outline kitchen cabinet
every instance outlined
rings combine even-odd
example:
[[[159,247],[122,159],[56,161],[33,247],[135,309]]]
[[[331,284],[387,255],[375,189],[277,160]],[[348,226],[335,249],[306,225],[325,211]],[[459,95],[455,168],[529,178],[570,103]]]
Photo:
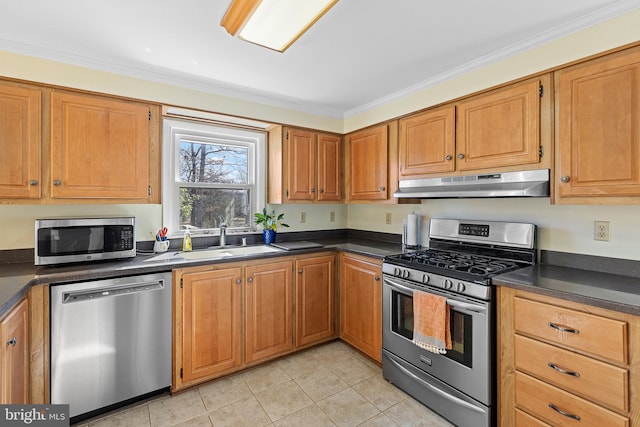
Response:
[[[246,266],[245,311],[245,357],[247,363],[258,361],[293,349],[293,304],[292,297],[293,293],[292,272],[293,265],[290,260]]]
[[[555,72],[556,96],[556,166],[555,181],[556,203],[571,203],[592,204],[610,203],[623,204],[640,203],[640,90],[640,48],[636,47],[574,65]]]
[[[0,338],[3,349],[0,355],[0,403],[5,404],[25,404],[29,402],[29,354],[30,348],[29,343],[28,322],[29,308],[27,299],[22,299],[0,322]]]
[[[550,168],[552,164],[552,113],[551,78],[550,73],[483,92],[444,106],[414,114],[401,119],[399,140],[400,166],[399,176],[404,179],[421,178],[437,175],[454,175],[503,171]]]
[[[382,334],[382,264],[381,260],[344,253],[340,257],[340,335],[342,339],[381,364]]]
[[[268,157],[268,203],[333,202],[338,202],[342,200],[341,159],[342,145],[340,136],[308,130],[288,127],[275,126],[269,130]]]
[[[149,105],[97,96],[56,91],[51,92],[51,177],[50,196],[55,199],[107,198],[116,199],[135,199],[143,202],[149,199],[151,170],[153,166],[150,161],[150,135],[152,131],[150,127],[152,115]]]
[[[499,380],[500,426],[513,426],[515,420],[523,425],[575,425],[577,415],[581,425],[640,426],[640,384],[634,380],[640,373],[640,317],[501,286],[498,290],[499,314],[498,318]]]
[[[393,121],[355,132],[347,135],[345,142],[345,163],[346,199],[348,203],[359,203],[376,202],[397,203],[398,201],[392,197],[393,193],[397,189],[398,167],[398,120]]]
[[[182,310],[182,329],[183,337],[182,352],[183,370],[182,381],[187,382],[202,378],[207,378],[226,371],[232,371],[242,364],[242,289],[243,273],[241,265],[209,271],[186,273],[181,276],[182,294],[183,301]]]
[[[335,258],[333,254],[329,255],[313,256],[309,258],[296,259],[295,263],[296,281],[295,279],[296,317],[296,348],[319,342],[334,337],[335,331],[335,316],[334,312],[335,300],[335,288],[334,284],[335,268]]]
[[[41,91],[39,87],[22,85],[6,82],[0,82],[0,139],[2,146],[2,156],[0,156],[0,199],[39,199],[41,194],[41,166],[40,162],[41,148]]]

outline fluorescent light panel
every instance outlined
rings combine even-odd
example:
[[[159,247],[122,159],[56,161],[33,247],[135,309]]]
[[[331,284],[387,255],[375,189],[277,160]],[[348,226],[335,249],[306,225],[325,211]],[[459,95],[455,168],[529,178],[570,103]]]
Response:
[[[278,51],[283,52],[339,0],[262,0],[253,13],[246,20],[238,35],[241,39]],[[224,19],[222,25],[226,27]]]

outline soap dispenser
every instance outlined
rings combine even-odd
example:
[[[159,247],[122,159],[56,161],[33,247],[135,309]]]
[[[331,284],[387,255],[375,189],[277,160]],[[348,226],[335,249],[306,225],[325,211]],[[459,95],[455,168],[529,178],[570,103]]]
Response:
[[[192,246],[191,235],[190,231],[187,229],[184,234],[182,250],[185,251],[190,251],[192,250]]]

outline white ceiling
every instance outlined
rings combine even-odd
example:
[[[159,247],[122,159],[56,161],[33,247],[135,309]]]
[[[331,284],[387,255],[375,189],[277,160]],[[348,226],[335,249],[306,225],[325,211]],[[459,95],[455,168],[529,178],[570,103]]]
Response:
[[[338,118],[346,117],[483,65],[640,7],[640,0],[410,0],[341,0],[306,33],[283,54],[230,37],[219,24],[230,0],[54,0],[0,0],[0,49],[172,84]]]

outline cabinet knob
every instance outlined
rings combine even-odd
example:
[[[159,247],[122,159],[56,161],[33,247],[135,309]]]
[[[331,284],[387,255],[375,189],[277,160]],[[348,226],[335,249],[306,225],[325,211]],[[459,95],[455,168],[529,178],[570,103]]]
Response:
[[[236,284],[241,284],[242,282],[243,281],[239,278],[237,279],[236,280]]]
[[[320,193],[324,193],[324,189],[320,189],[319,191]]]
[[[315,193],[315,188],[312,188],[310,189],[311,193]]]
[[[30,180],[29,183],[30,186],[36,186],[38,183],[38,181],[36,180]]]
[[[570,177],[568,176],[562,176],[561,179],[562,182],[565,183],[569,182],[570,181]]]
[[[452,160],[452,156],[450,155],[446,155],[445,159],[448,161],[451,161]]]
[[[61,181],[59,180],[54,180],[53,182],[54,186],[59,186],[61,185]]]
[[[379,188],[381,189],[380,190],[381,192],[385,191],[385,187],[383,186]]]
[[[376,275],[374,278],[375,281],[380,281],[380,276]]]
[[[7,340],[6,342],[6,346],[12,345],[10,346],[16,346],[17,342],[17,340],[15,336],[14,336],[12,340]]]
[[[464,159],[465,155],[462,153],[461,153],[456,156],[460,159]]]
[[[301,270],[300,268],[298,271],[299,274],[302,274],[303,272],[302,268]]]
[[[253,277],[250,277],[246,280],[250,283],[253,283]]]

